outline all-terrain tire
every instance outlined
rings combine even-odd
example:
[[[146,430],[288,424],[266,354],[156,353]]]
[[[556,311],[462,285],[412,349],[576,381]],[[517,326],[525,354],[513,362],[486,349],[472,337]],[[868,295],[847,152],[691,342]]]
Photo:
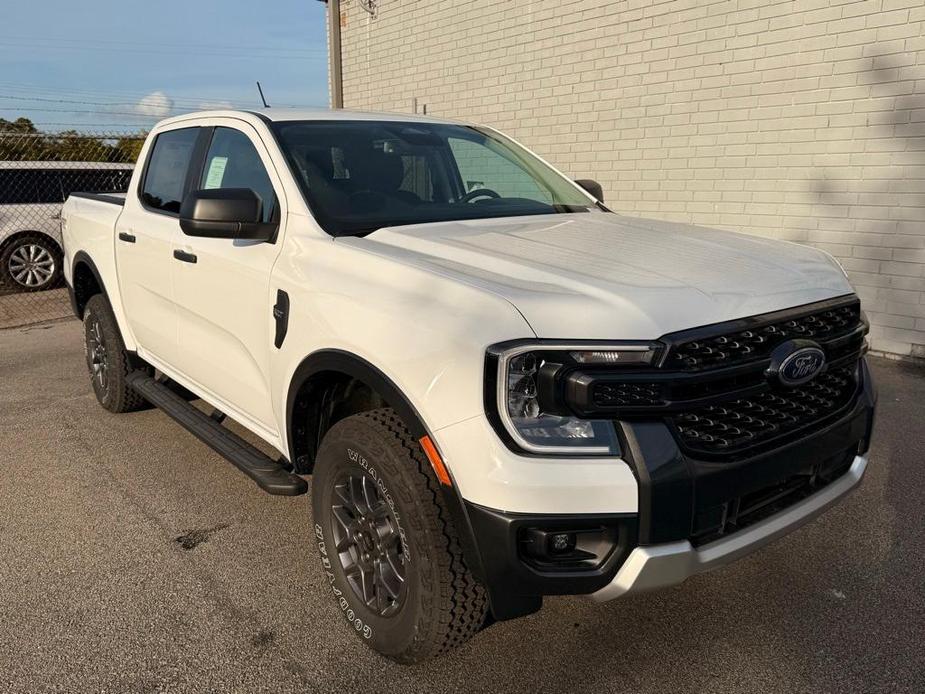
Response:
[[[105,296],[97,293],[88,300],[84,313],[85,353],[92,387],[99,403],[110,412],[121,413],[142,409],[148,405],[140,394],[128,384],[128,375],[137,370],[151,371],[149,367],[136,356],[127,352],[110,305]]]
[[[450,650],[468,641],[483,626],[488,608],[487,594],[467,568],[457,534],[443,499],[443,490],[419,444],[392,408],[383,408],[345,418],[333,426],[323,439],[314,465],[312,497],[316,539],[328,587],[351,630],[375,651],[404,664],[417,663]],[[368,494],[385,503],[379,509],[390,513],[390,531],[385,534],[398,546],[400,570],[404,575],[400,597],[383,612],[377,598],[391,595],[386,591],[367,601],[356,586],[356,569],[350,584],[345,567],[357,555],[355,546],[339,551],[338,537],[344,542],[344,489],[343,480],[353,480]],[[380,538],[375,532],[366,532],[364,539],[371,537]]]

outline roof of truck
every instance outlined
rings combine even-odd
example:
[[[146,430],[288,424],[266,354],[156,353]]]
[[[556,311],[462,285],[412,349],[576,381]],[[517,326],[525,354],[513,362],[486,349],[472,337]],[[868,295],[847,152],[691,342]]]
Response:
[[[249,110],[212,110],[190,113],[164,120],[158,126],[185,120],[214,117],[240,117],[244,115],[256,116],[262,119],[276,122],[283,121],[386,121],[442,123],[459,123],[449,119],[404,113],[371,112],[318,108],[264,108]]]

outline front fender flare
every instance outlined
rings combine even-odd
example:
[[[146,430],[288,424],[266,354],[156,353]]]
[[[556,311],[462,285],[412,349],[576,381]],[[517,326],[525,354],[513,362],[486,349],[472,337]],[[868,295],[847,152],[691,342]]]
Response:
[[[315,352],[304,358],[296,368],[290,381],[286,403],[286,423],[287,447],[291,457],[295,454],[293,447],[293,415],[297,393],[305,382],[316,374],[326,371],[342,372],[364,383],[382,396],[399,415],[414,436],[419,439],[428,433],[422,417],[408,399],[389,377],[368,361],[352,353],[342,350],[331,349]]]
[[[289,384],[286,405],[286,423],[287,445],[291,461],[295,454],[293,443],[293,416],[297,394],[304,383],[314,375],[326,371],[342,372],[361,381],[381,395],[386,402],[397,412],[413,436],[418,440],[429,433],[426,425],[415,407],[394,382],[377,367],[358,355],[343,350],[331,349],[316,352],[303,359],[295,370]],[[462,499],[455,485],[450,487],[440,484],[443,496],[459,538],[467,565],[479,581],[484,583],[485,573],[474,532]]]

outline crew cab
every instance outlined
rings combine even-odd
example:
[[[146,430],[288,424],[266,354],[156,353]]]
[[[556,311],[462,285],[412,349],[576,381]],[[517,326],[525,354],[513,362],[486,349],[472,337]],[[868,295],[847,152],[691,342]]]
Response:
[[[65,271],[75,313],[84,321],[91,386],[103,407],[119,413],[154,404],[227,458],[266,491],[283,496],[311,492],[312,513],[294,533],[310,532],[317,545],[326,587],[351,630],[374,649],[400,662],[416,662],[461,644],[487,624],[532,613],[547,595],[582,594],[598,601],[671,585],[754,551],[821,513],[858,485],[865,471],[875,405],[875,389],[864,358],[867,323],[842,267],[830,255],[814,248],[719,230],[623,216],[608,210],[594,181],[574,181],[494,129],[426,117],[341,111],[270,110],[202,112],[164,120],[149,134],[125,197],[73,194],[63,208]],[[275,451],[271,457],[221,425],[227,416]]]

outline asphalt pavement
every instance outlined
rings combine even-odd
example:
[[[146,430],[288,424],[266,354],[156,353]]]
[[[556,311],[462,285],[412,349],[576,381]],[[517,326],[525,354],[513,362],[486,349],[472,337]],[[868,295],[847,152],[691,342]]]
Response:
[[[353,636],[325,590],[311,538],[310,498],[268,497],[238,471],[156,410],[113,416],[96,405],[86,376],[80,323],[67,321],[24,329],[0,330],[0,691],[23,692],[297,692],[923,692],[925,682],[925,370],[883,360],[871,360],[882,395],[870,466],[862,487],[815,522],[738,563],[665,591],[596,605],[577,597],[547,599],[544,610],[527,618],[494,625],[455,653],[416,667],[401,667],[370,652]]]

